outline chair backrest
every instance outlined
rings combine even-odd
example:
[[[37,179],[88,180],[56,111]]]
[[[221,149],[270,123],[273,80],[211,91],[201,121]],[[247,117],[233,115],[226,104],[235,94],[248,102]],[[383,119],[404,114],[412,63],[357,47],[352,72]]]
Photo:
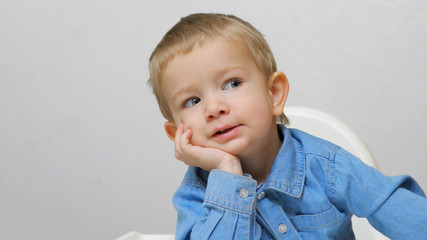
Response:
[[[138,232],[132,231],[131,231],[120,237],[115,239],[116,240],[174,240],[175,238],[175,236],[171,234],[142,234]]]
[[[292,107],[285,107],[285,114],[288,118],[290,122],[289,125],[290,128],[296,128],[318,137],[329,141],[340,146],[359,158],[366,164],[378,169],[378,166],[370,150],[363,140],[349,127],[344,123],[331,115],[314,109],[302,107]],[[353,229],[357,239],[376,240],[384,240],[389,239],[377,231],[370,225],[366,219],[352,217]]]
[[[331,115],[321,111],[304,107],[292,107],[285,107],[285,114],[290,120],[289,128],[296,128],[336,144],[340,146],[359,158],[367,164],[377,169],[379,168],[371,152],[363,140],[346,124]]]

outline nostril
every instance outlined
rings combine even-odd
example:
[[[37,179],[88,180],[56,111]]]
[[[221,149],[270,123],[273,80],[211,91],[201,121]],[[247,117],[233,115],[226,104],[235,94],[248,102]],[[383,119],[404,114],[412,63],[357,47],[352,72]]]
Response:
[[[214,119],[216,116],[212,114],[209,114],[208,117],[208,119]]]
[[[213,105],[208,105],[207,110],[206,108],[206,113],[205,118],[209,120],[212,120],[217,118],[223,115],[229,114],[228,113],[229,109],[228,111],[227,107],[226,107],[222,105],[217,104]]]

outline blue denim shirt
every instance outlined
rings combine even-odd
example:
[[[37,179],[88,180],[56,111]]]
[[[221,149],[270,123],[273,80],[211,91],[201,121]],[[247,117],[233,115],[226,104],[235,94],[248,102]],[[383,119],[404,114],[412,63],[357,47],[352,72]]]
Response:
[[[209,172],[193,167],[189,168],[181,185],[174,196],[173,202],[178,214],[176,239],[293,239],[354,239],[351,223],[351,216],[365,217],[378,230],[392,239],[427,239],[427,200],[422,190],[413,179],[408,176],[387,177],[378,171],[366,165],[360,160],[338,146],[300,131],[278,126],[283,135],[283,143],[266,181],[258,185],[249,175],[240,176],[217,170]]]

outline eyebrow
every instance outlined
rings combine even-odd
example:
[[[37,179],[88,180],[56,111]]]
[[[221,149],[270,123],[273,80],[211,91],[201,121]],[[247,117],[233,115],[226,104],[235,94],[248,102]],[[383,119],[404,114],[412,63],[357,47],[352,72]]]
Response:
[[[176,98],[182,94],[182,92],[185,92],[189,90],[190,88],[191,90],[191,85],[188,85],[184,87],[179,89],[176,93],[173,94],[172,99],[173,104],[176,100]]]
[[[214,78],[218,78],[224,75],[229,72],[236,70],[242,70],[246,71],[248,69],[242,66],[230,66],[218,71],[214,74]]]

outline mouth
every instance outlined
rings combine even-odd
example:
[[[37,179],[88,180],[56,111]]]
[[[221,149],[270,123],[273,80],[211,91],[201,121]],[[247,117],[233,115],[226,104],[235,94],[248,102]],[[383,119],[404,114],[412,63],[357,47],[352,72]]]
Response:
[[[217,135],[225,133],[233,129],[235,127],[230,127],[232,128],[223,129],[225,130],[217,131],[214,135],[214,136]]]
[[[231,131],[236,128],[241,126],[242,125],[238,125],[234,126],[228,126],[217,129],[215,129],[214,133],[211,135],[214,137],[223,135]]]

